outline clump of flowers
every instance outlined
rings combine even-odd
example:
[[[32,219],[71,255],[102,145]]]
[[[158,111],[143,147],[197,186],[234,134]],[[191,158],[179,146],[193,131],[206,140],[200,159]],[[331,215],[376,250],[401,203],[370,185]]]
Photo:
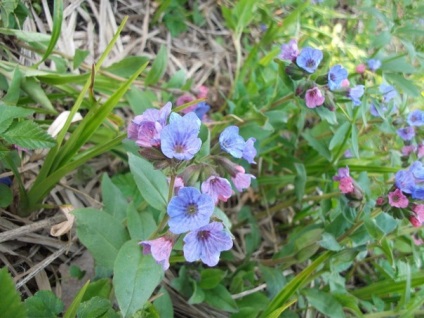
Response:
[[[300,51],[296,40],[292,39],[290,42],[282,45],[280,54],[278,55],[279,59],[290,63],[285,68],[285,73],[294,81],[299,81],[295,90],[296,95],[304,99],[305,103],[308,108],[316,108],[322,106],[332,111],[336,110],[334,101],[335,97],[346,98],[350,99],[356,107],[361,104],[361,98],[364,93],[364,85],[358,85],[351,87],[348,78],[348,72],[341,64],[332,65],[325,75],[310,76],[319,70],[321,62],[323,58],[323,51],[310,47],[304,47]]]
[[[214,266],[218,263],[221,252],[231,249],[233,243],[231,234],[229,230],[218,217],[214,215],[215,207],[220,202],[225,202],[233,195],[234,191],[243,191],[249,187],[254,176],[246,172],[244,167],[231,159],[244,160],[248,163],[254,163],[257,152],[254,145],[257,140],[252,137],[245,139],[241,136],[237,126],[229,126],[222,130],[215,146],[211,148],[210,154],[202,154],[202,158],[197,158],[203,142],[199,136],[201,126],[201,122],[195,108],[182,115],[172,112],[172,103],[167,103],[161,110],[149,109],[134,119],[128,127],[128,138],[135,141],[140,147],[140,154],[153,163],[155,167],[163,170],[169,176],[170,197],[162,227],[157,230],[155,235],[152,239],[139,242],[143,247],[143,252],[152,256],[165,270],[169,268],[169,259],[175,243],[180,236],[184,236],[183,252],[185,259],[189,262],[200,260],[208,266]]]
[[[348,167],[344,168],[339,168],[337,175],[333,176],[333,180],[339,182],[339,188],[340,192],[344,194],[347,199],[354,205],[359,202],[363,201],[363,191],[350,175],[350,172]]]

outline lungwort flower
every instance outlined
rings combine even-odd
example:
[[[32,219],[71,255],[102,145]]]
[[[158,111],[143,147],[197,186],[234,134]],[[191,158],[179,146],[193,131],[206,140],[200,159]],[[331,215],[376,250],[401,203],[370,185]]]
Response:
[[[185,187],[178,190],[178,195],[173,197],[168,204],[167,211],[169,218],[168,224],[172,233],[179,234],[201,227],[209,223],[210,218],[213,213],[215,205],[212,197],[206,194],[202,194],[199,190],[193,187]]]
[[[361,100],[360,99],[364,93],[364,85],[358,85],[348,90],[348,96],[352,101],[355,106],[359,106],[361,104]]]
[[[148,240],[140,242],[143,247],[143,254],[148,255],[146,254],[151,254],[158,264],[162,266],[163,270],[167,270],[170,266],[169,259],[174,243],[174,238],[170,235],[166,235],[153,240]]]
[[[224,228],[221,222],[212,222],[187,234],[184,238],[184,245],[183,250],[185,259],[189,262],[193,262],[200,259],[202,262],[209,266],[214,266],[218,264],[221,251],[222,252],[231,249],[233,245],[232,239],[229,233]]]
[[[231,196],[233,192],[231,186],[230,182],[226,179],[218,176],[210,176],[207,180],[202,183],[201,188],[202,192],[211,196],[215,203],[215,204],[220,200],[226,202]]]
[[[409,125],[414,126],[423,126],[424,124],[424,111],[420,110],[417,109],[408,114],[407,121]]]
[[[201,140],[198,136],[200,129],[201,122],[200,121],[195,113],[189,113],[183,116],[181,116],[173,112],[170,117],[170,123],[161,130],[161,149],[164,155],[169,158],[174,158],[180,160],[191,160],[200,149],[202,144]]]
[[[316,72],[315,71],[319,65],[323,57],[323,54],[321,50],[310,48],[312,47],[304,47],[296,59],[296,62],[299,67],[310,73]]]
[[[346,69],[343,66],[339,65],[334,65],[330,70],[328,74],[328,85],[330,89],[331,90],[335,90],[340,88],[343,81],[347,79],[348,73]]]
[[[295,39],[293,39],[289,41],[289,43],[282,44],[280,53],[279,58],[283,60],[288,60],[294,62],[299,54],[299,52],[297,42]]]
[[[381,67],[381,63],[382,64],[380,60],[376,59],[369,59],[367,62],[369,69],[374,72]]]
[[[251,179],[256,179],[256,177],[251,174],[247,174],[245,173],[245,169],[241,166],[236,166],[235,168],[235,172],[232,176],[231,178],[237,190],[241,192],[245,189],[249,188],[251,183]]]
[[[318,87],[314,87],[312,88],[307,90],[305,95],[305,99],[306,105],[308,108],[314,108],[323,104],[325,100],[325,98],[322,93],[320,89]]]
[[[236,126],[229,126],[220,134],[219,141],[222,150],[230,154],[236,158],[242,158],[246,160],[250,163],[255,163],[254,158],[257,153],[254,147],[255,138],[250,138],[246,141],[239,134],[239,128]]]

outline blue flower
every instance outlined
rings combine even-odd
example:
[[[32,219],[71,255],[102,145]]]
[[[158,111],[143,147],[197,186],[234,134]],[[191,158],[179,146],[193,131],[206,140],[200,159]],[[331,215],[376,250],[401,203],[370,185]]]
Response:
[[[409,126],[407,127],[401,128],[397,130],[398,135],[405,141],[407,141],[412,140],[415,136],[415,131],[414,127]]]
[[[296,59],[296,62],[299,67],[310,73],[313,73],[317,68],[321,61],[323,57],[323,54],[321,50],[310,48],[312,47],[304,47]]]
[[[412,126],[420,126],[424,125],[424,111],[420,110],[415,110],[408,114],[407,120],[408,124]]]
[[[241,158],[243,154],[243,151],[245,147],[245,142],[243,138],[239,134],[239,128],[236,126],[229,126],[220,134],[219,141],[222,149],[236,158]]]
[[[328,74],[328,85],[330,89],[331,90],[335,90],[341,87],[341,84],[343,80],[347,79],[348,73],[346,69],[343,66],[339,65],[334,65],[330,70]]]
[[[358,85],[348,90],[348,97],[352,100],[354,105],[357,106],[361,104],[360,98],[361,98],[364,93],[364,85]]]
[[[205,102],[199,102],[194,110],[195,113],[201,121],[203,118],[210,109],[210,106]]]
[[[424,200],[424,168],[422,162],[416,161],[406,170],[401,170],[396,173],[395,178],[395,184],[401,191],[405,193],[410,194],[413,199]]]
[[[198,136],[200,129],[201,122],[200,121],[195,113],[189,113],[183,116],[181,116],[173,112],[170,117],[170,123],[162,129],[160,136],[161,142],[161,149],[164,155],[169,158],[174,158],[180,160],[191,160],[200,149],[202,144],[201,140]]]
[[[245,146],[243,150],[242,158],[246,160],[249,164],[255,163],[254,158],[257,154],[257,152],[254,146],[254,142],[257,140],[255,138],[251,137],[246,141]]]
[[[381,62],[380,60],[376,59],[369,59],[367,62],[369,69],[374,72],[375,71],[380,68],[382,63]]]
[[[184,238],[184,245],[183,250],[185,259],[189,262],[193,262],[200,259],[204,263],[209,266],[214,266],[218,264],[221,251],[225,251],[231,249],[233,245],[233,242],[231,236],[224,228],[221,222],[211,222],[211,223],[187,234]]]
[[[167,211],[169,218],[168,224],[171,232],[175,234],[180,234],[189,231],[197,229],[209,223],[211,215],[212,215],[215,207],[212,197],[206,194],[202,194],[199,190],[193,187],[183,187],[178,191],[178,195],[173,197],[168,204]]]
[[[395,88],[393,86],[385,84],[381,84],[379,88],[380,93],[383,95],[384,102],[388,102],[397,96],[397,92]]]

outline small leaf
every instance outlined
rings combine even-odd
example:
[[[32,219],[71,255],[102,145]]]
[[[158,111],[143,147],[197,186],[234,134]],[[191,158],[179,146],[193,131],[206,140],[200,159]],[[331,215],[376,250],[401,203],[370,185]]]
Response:
[[[87,281],[77,294],[71,304],[68,308],[63,317],[66,318],[75,318],[76,316],[77,310],[80,304],[85,293],[90,282],[88,281]]]
[[[345,122],[335,131],[333,137],[330,142],[329,147],[330,150],[334,149],[335,147],[339,145],[345,140],[346,136],[349,131],[350,126],[351,126],[349,122]]]
[[[306,183],[307,176],[305,167],[303,164],[299,163],[295,163],[296,175],[294,182],[295,184],[295,191],[296,197],[299,202],[301,201],[304,195]]]
[[[75,209],[72,213],[76,216],[77,234],[80,240],[88,249],[95,259],[97,264],[105,267],[109,269],[113,269],[114,262],[122,245],[129,239],[126,229],[113,217],[106,212],[90,208]]]
[[[22,74],[19,69],[20,68],[16,67],[13,72],[12,80],[10,81],[8,91],[7,89],[7,93],[2,99],[2,101],[7,104],[9,104],[16,105],[19,99],[20,95],[20,89],[22,78]],[[3,117],[2,120],[4,120]]]
[[[10,187],[4,184],[0,183],[0,206],[1,208],[5,208],[9,206],[12,202],[13,198],[13,195],[12,191]],[[1,160],[1,156],[0,158]]]
[[[188,300],[188,303],[192,305],[202,303],[205,299],[205,295],[204,291],[200,288],[196,282],[193,282],[193,292],[191,296]]]
[[[302,135],[306,140],[310,146],[326,159],[331,162],[331,157],[332,157],[331,153],[328,149],[327,145],[322,141],[319,141],[312,136],[311,130],[306,130]]]
[[[25,302],[25,306],[27,310],[28,314],[28,318],[37,318],[41,317],[46,318],[55,318],[64,310],[64,305],[62,301],[55,296],[53,292],[44,290],[38,292],[32,297],[28,298]]]
[[[107,299],[96,296],[85,302],[81,303],[77,311],[77,318],[98,318],[102,317],[113,318],[119,318],[120,316],[113,310],[111,302]]]
[[[43,61],[48,58],[49,55],[51,54],[59,39],[61,34],[61,30],[63,19],[63,0],[55,0],[54,2],[53,17],[53,26],[50,41],[46,50],[41,60],[38,64],[39,65]]]
[[[0,295],[2,295],[2,298],[0,302],[0,312],[3,317],[23,318],[27,317],[24,305],[21,301],[18,293],[15,288],[13,280],[9,273],[7,268],[3,267],[0,271]]]
[[[153,85],[157,83],[161,78],[164,74],[166,70],[168,58],[168,53],[166,47],[162,45],[157,55],[156,59],[155,59],[149,72],[146,77],[145,82],[146,85]]]
[[[134,70],[137,69],[143,65],[147,62],[148,62],[148,58],[147,58],[143,56],[129,56],[110,66],[106,68],[107,71],[117,75],[120,76],[127,78],[134,74]]]
[[[326,292],[321,291],[317,289],[307,289],[302,291],[311,305],[319,311],[325,315],[331,318],[340,318],[345,317],[343,310],[343,308],[336,298],[330,294]]]
[[[155,261],[151,255],[144,255],[136,240],[131,240],[123,245],[119,252],[115,262],[113,282],[115,290],[115,294],[119,304],[119,306],[124,317],[131,317],[138,310],[144,307],[155,289],[162,279],[163,275],[163,268]]]
[[[322,247],[329,250],[334,251],[340,251],[342,248],[335,238],[334,236],[329,233],[323,233],[322,236],[322,240],[319,242]]]
[[[153,165],[146,160],[130,153],[128,154],[129,160],[129,165],[135,181],[140,192],[144,199],[154,208],[160,211],[165,211],[166,209],[167,203],[168,183],[164,174],[160,171],[154,169]]]
[[[31,121],[27,120],[21,122],[15,123],[5,132],[3,134],[3,138],[8,142],[19,146],[23,148],[29,149],[52,148],[55,144],[55,140],[42,129],[35,123]]]
[[[121,224],[126,217],[128,202],[118,187],[114,184],[106,173],[102,176],[101,187],[102,197],[103,199],[104,211],[108,213],[118,220]]]
[[[82,299],[83,302],[87,301],[96,296],[97,296],[108,299],[110,297],[112,290],[112,282],[110,278],[103,278],[90,283],[87,288]]]
[[[73,69],[77,69],[85,59],[90,53],[90,52],[86,50],[76,49],[73,61]]]
[[[223,271],[219,269],[206,269],[201,272],[201,279],[200,277],[199,287],[203,289],[211,289],[216,287],[223,279],[226,275],[227,274]]]
[[[205,302],[215,308],[229,312],[233,313],[238,311],[237,305],[231,296],[228,290],[222,285],[219,285],[212,289],[205,290]]]

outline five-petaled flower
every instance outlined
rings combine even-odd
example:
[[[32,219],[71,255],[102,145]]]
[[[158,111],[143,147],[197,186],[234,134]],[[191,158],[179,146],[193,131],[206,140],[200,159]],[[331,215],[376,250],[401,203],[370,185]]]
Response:
[[[318,87],[314,87],[312,88],[307,90],[305,95],[305,99],[306,105],[308,108],[314,108],[323,104],[325,100],[325,98],[322,93],[320,89]]]
[[[204,226],[189,232],[184,238],[184,245],[183,250],[185,259],[189,262],[193,262],[200,259],[202,262],[209,266],[213,266],[217,265],[219,258],[221,252],[231,249],[233,245],[232,239],[229,233],[224,228],[221,222],[212,222]]]
[[[213,213],[215,205],[211,196],[207,194],[203,194],[197,189],[193,187],[183,187],[178,191],[178,195],[173,197],[168,204],[167,211],[169,218],[168,224],[171,232],[175,234],[179,234],[196,229],[209,223],[210,218]]]
[[[151,254],[158,264],[162,266],[163,270],[167,270],[170,266],[169,259],[174,243],[174,237],[171,235],[167,235],[151,240],[146,240],[139,243],[143,246],[143,253],[146,255]]]
[[[348,73],[346,69],[343,66],[339,65],[334,65],[330,70],[328,74],[328,85],[330,89],[331,90],[335,90],[340,88],[343,81],[347,79]]]
[[[233,192],[230,182],[226,179],[218,176],[210,176],[207,180],[202,183],[201,188],[202,192],[211,196],[215,203],[216,204],[220,200],[226,202],[231,196]]]
[[[312,47],[304,47],[296,59],[296,63],[299,67],[308,72],[311,73],[315,72],[315,71],[319,65],[323,57],[323,54],[321,50],[310,48]]]
[[[395,189],[394,191],[390,192],[389,192],[388,196],[389,204],[393,207],[401,208],[405,208],[409,205],[409,201],[407,197],[404,195],[400,189]]]

